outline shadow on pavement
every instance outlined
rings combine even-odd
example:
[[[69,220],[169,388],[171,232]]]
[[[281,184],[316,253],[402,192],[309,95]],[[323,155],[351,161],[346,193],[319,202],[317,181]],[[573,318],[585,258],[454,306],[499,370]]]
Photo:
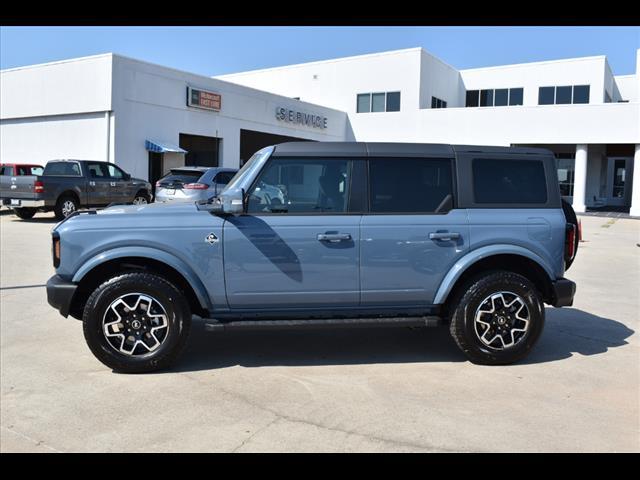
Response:
[[[434,328],[310,329],[239,332],[205,332],[203,322],[194,319],[189,345],[183,356],[170,372],[207,370],[238,365],[247,367],[280,366],[352,365],[359,364],[434,362],[462,362],[467,360],[451,338],[447,327]],[[626,339],[635,332],[617,321],[601,317],[573,308],[547,308],[545,329],[538,343],[528,357],[517,363],[521,365],[549,362],[566,359],[577,353],[581,355],[593,355],[605,353],[611,348],[627,345]]]
[[[41,216],[37,216],[37,215],[30,219],[21,219],[14,215],[11,219],[12,222],[29,223],[50,224],[54,224],[60,222],[53,216],[46,216],[48,217]]]
[[[205,332],[202,324],[194,322],[188,349],[171,371],[194,371],[240,365],[248,367],[271,366],[298,366],[430,362],[458,362],[466,360],[458,350],[450,336],[447,328],[392,328],[381,327],[369,329],[357,328],[279,330],[243,332]]]
[[[529,356],[518,363],[525,364],[533,364],[565,359],[571,357],[574,353],[587,356],[605,353],[611,348],[619,347],[629,343],[625,340],[635,332],[622,323],[614,320],[594,315],[578,309],[564,307],[566,308],[546,308],[546,324],[541,337]]]

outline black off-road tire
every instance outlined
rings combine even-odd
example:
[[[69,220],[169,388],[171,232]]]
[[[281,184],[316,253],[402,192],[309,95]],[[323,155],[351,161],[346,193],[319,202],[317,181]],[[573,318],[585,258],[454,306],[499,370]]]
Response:
[[[55,218],[59,220],[65,219],[70,213],[66,214],[64,210],[66,202],[71,202],[73,205],[73,212],[77,211],[80,206],[78,200],[74,197],[70,195],[66,195],[59,198],[54,208]]]
[[[21,219],[30,219],[34,216],[36,212],[36,208],[23,207],[22,208],[18,208],[14,209],[14,213]]]
[[[516,273],[505,271],[492,271],[476,277],[467,282],[457,293],[453,299],[451,307],[450,328],[451,335],[458,346],[470,361],[477,364],[490,365],[501,365],[510,364],[522,359],[528,354],[539,338],[544,326],[545,312],[541,295],[531,281]],[[474,325],[476,311],[482,302],[490,295],[502,291],[512,292],[521,297],[529,312],[530,323],[527,331],[522,338],[512,346],[499,350],[495,350],[486,346],[480,339],[476,333]]]
[[[87,300],[83,314],[83,328],[85,339],[89,347],[98,360],[115,371],[126,373],[143,373],[165,369],[175,362],[186,346],[191,326],[191,311],[185,296],[169,281],[155,274],[147,273],[126,273],[110,279],[98,287]],[[166,312],[169,327],[166,336],[157,349],[140,355],[130,355],[120,352],[110,344],[103,331],[103,321],[110,304],[123,295],[137,293],[150,296],[157,300]]]

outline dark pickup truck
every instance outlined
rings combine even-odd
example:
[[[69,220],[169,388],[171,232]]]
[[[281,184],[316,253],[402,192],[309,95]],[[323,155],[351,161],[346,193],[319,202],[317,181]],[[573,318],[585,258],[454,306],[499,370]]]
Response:
[[[54,211],[57,219],[65,218],[82,207],[99,207],[114,203],[124,203],[145,204],[151,201],[151,184],[145,180],[133,178],[116,165],[108,162],[81,160],[52,160],[46,164],[42,175],[4,176],[0,177],[0,197],[2,205],[13,209],[17,216],[23,219],[32,218],[37,211]]]

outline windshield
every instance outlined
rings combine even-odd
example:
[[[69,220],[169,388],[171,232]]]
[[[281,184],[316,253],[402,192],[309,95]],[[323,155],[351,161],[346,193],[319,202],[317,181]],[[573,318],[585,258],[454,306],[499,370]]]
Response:
[[[241,184],[243,179],[247,176],[247,174],[253,171],[253,166],[259,163],[263,159],[270,155],[273,150],[273,147],[267,147],[260,150],[253,155],[242,167],[235,175],[227,185],[224,189],[223,192],[230,190]]]

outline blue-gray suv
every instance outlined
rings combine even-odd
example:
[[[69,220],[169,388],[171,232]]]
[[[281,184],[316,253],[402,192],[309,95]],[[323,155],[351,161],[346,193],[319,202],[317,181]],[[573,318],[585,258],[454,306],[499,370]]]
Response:
[[[114,206],[101,211],[77,212],[53,228],[53,261],[57,271],[47,284],[48,302],[63,315],[82,319],[87,345],[101,362],[119,372],[146,372],[168,367],[186,346],[193,313],[203,318],[209,329],[237,329],[350,325],[372,327],[381,325],[412,326],[448,325],[455,342],[473,363],[506,365],[526,356],[543,331],[545,303],[558,307],[572,305],[576,284],[563,277],[575,257],[578,245],[577,219],[569,204],[561,199],[554,155],[546,149],[412,144],[338,142],[293,142],[261,149],[247,162],[219,195],[208,202],[183,204]]]

